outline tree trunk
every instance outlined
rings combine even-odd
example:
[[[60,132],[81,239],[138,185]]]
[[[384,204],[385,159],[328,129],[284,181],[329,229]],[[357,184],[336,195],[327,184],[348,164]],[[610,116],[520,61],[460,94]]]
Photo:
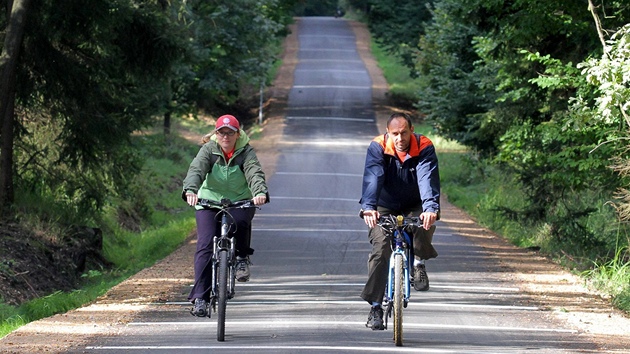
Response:
[[[0,131],[0,138],[1,142],[0,151],[0,215],[4,215],[8,211],[9,207],[14,201],[13,184],[13,166],[14,120],[14,107],[15,91],[16,71],[20,49],[23,39],[25,24],[25,20],[31,0],[15,0],[7,3],[11,10],[7,28],[3,51],[0,57],[0,117],[2,120]]]
[[[165,113],[164,114],[163,132],[165,136],[166,136],[170,135],[171,127],[171,112],[170,110]]]

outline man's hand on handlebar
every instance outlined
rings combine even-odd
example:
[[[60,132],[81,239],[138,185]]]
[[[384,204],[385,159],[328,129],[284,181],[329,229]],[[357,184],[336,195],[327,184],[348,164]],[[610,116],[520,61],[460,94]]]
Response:
[[[437,219],[437,213],[431,212],[422,212],[419,217],[422,221],[422,227],[427,230],[434,224]]]
[[[254,205],[259,206],[265,204],[267,201],[267,199],[265,195],[261,195],[263,196],[257,196],[253,197],[252,202],[253,200]]]
[[[198,197],[196,193],[188,192],[186,192],[186,198],[187,204],[191,205],[189,206],[194,206],[196,205],[198,201]]]
[[[367,210],[363,211],[363,217],[364,221],[369,228],[373,228],[376,226],[378,221],[380,217],[380,213],[378,211],[374,210]]]

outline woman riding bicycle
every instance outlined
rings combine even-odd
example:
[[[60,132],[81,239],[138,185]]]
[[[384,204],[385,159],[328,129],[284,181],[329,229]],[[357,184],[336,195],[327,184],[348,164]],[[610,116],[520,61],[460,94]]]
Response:
[[[202,139],[203,145],[191,163],[183,183],[182,198],[191,206],[196,206],[197,244],[194,260],[195,283],[188,298],[194,305],[191,314],[201,317],[207,316],[212,284],[212,267],[207,265],[211,262],[213,250],[213,236],[220,234],[220,221],[215,218],[217,211],[203,208],[197,205],[198,199],[206,199],[218,202],[225,198],[235,201],[252,199],[255,205],[261,205],[267,203],[269,199],[264,173],[254,150],[249,144],[249,138],[241,128],[239,122],[233,115],[223,115],[217,119],[215,129]],[[230,211],[236,222],[236,232],[235,232],[237,264],[236,279],[240,282],[248,281],[250,276],[249,265],[249,257],[255,251],[250,247],[251,235],[251,222],[255,213],[255,208],[243,208]]]

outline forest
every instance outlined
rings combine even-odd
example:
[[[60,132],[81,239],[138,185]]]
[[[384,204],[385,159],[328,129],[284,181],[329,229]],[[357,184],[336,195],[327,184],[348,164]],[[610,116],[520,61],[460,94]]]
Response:
[[[530,232],[515,243],[543,251],[578,272],[598,268],[612,278],[624,273],[613,287],[613,301],[630,309],[630,290],[628,286],[630,199],[628,184],[630,168],[628,149],[630,113],[630,5],[627,1],[565,0],[536,1],[456,0],[346,0],[346,7],[366,18],[374,39],[388,54],[396,57],[415,79],[419,89],[396,99],[410,102],[422,119],[440,135],[458,142],[467,148],[468,172],[457,177],[455,183],[463,187],[492,179],[502,181],[493,188],[486,188],[472,209],[484,209],[493,228],[509,238],[514,230],[509,224]]]
[[[195,119],[228,110],[251,120],[261,92],[271,84],[281,42],[294,16],[332,16],[338,8],[366,22],[377,45],[403,65],[419,88],[400,97],[390,95],[391,101],[408,103],[435,132],[466,147],[465,163],[471,168],[454,181],[462,187],[500,175],[513,198],[481,201],[478,205],[495,215],[535,231],[536,237],[521,243],[549,250],[554,257],[572,259],[583,268],[614,262],[628,270],[630,205],[628,135],[630,121],[630,5],[626,1],[590,0],[431,0],[255,0],[207,1],[191,0],[121,0],[59,1],[5,0],[0,25],[4,28],[0,64],[0,251],[5,252],[9,239],[20,240],[18,229],[46,235],[61,235],[78,226],[110,232],[118,227],[134,231],[143,230],[171,205],[154,199],[153,190],[171,188],[174,180],[156,181],[151,169],[162,168],[146,156],[179,157],[168,134],[172,126],[188,119]],[[17,280],[17,260],[0,254],[0,278]],[[164,140],[152,140],[138,133],[158,127]],[[630,304],[630,288],[614,291]],[[22,295],[23,301],[32,298],[40,291]],[[58,239],[62,249],[68,240]]]

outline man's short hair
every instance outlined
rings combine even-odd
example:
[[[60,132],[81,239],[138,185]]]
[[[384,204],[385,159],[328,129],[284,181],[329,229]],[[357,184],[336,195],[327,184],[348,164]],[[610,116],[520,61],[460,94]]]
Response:
[[[412,126],[412,122],[410,117],[408,114],[399,112],[395,112],[397,113],[393,113],[389,118],[386,125],[388,128],[392,120],[401,118],[406,120],[409,128],[413,127]]]

